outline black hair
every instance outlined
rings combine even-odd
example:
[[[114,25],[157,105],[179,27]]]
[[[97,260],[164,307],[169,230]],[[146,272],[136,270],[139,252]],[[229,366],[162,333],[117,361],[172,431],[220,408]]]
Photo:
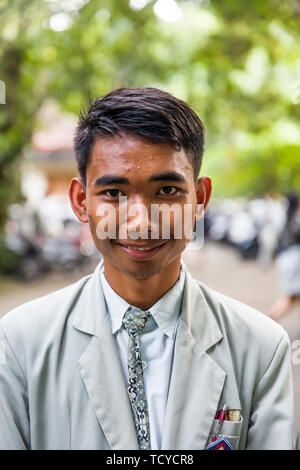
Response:
[[[184,150],[194,170],[194,179],[196,183],[201,166],[204,146],[204,126],[195,112],[183,101],[162,90],[148,87],[140,88],[121,88],[113,91],[102,97],[95,100],[86,113],[81,112],[75,134],[74,141],[74,147],[78,170],[84,185],[86,181],[86,172],[95,138],[119,135],[126,133],[142,138],[151,143],[169,143],[177,150]]]

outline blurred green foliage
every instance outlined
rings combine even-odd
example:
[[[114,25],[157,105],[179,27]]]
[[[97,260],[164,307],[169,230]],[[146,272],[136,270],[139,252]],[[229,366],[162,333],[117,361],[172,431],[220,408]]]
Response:
[[[202,172],[213,177],[215,196],[243,195],[250,197],[269,191],[280,192],[300,187],[300,130],[298,125],[300,114],[300,0],[272,0],[244,2],[237,0],[177,0],[183,16],[177,22],[167,22],[155,15],[153,8],[155,1],[145,1],[145,8],[132,9],[128,0],[0,0],[0,79],[6,83],[6,104],[0,104],[0,227],[4,224],[7,204],[15,197],[18,186],[17,163],[36,126],[36,113],[45,99],[51,98],[57,101],[62,109],[76,114],[96,97],[120,86],[158,86],[187,101],[196,111],[204,122],[207,131],[206,150]]]

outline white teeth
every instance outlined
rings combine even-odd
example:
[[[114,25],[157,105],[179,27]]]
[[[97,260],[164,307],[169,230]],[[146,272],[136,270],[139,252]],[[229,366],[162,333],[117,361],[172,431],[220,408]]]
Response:
[[[149,251],[154,249],[158,247],[143,248],[139,247],[131,247],[124,245],[120,245],[128,249],[136,251]]]
[[[148,251],[152,249],[153,248],[143,248],[133,247],[131,248],[129,247],[127,248],[139,251]]]

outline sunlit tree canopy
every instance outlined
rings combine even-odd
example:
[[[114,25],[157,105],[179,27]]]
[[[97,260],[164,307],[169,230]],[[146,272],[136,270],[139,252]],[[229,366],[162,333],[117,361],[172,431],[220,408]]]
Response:
[[[1,0],[0,5],[0,79],[5,86],[5,103],[0,104],[0,195],[1,205],[0,224],[4,219],[7,205],[15,196],[18,185],[18,163],[22,157],[24,146],[30,143],[33,130],[38,127],[37,112],[46,99],[54,99],[62,109],[77,115],[92,99],[117,87],[155,86],[166,90],[185,100],[196,110],[206,126],[206,149],[202,173],[213,177],[215,195],[222,196],[242,195],[250,197],[269,192],[284,192],[291,188],[300,188],[300,27],[300,0],[272,0],[244,2],[239,0],[215,1],[161,0]]]

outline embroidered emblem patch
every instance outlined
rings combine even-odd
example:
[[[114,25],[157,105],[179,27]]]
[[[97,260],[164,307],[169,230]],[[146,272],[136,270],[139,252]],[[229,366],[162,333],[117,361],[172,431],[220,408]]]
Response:
[[[235,450],[234,446],[231,443],[224,435],[220,435],[217,440],[208,445],[204,450]]]

